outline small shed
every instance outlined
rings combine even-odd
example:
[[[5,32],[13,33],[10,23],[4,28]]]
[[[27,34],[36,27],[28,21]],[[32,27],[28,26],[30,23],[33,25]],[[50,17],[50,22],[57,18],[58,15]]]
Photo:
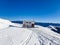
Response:
[[[23,27],[31,28],[35,27],[35,22],[33,21],[23,21]]]

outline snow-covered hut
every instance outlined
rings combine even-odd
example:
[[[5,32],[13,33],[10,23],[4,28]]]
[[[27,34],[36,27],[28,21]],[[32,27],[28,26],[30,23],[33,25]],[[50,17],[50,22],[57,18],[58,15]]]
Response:
[[[34,24],[35,26],[35,22],[33,21],[23,21],[23,27],[31,28],[35,27]]]

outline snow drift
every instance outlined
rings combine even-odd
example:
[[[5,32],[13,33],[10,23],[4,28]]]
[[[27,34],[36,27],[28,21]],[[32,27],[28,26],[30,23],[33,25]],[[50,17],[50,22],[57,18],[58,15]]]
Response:
[[[9,20],[1,19],[0,17],[0,29],[2,29],[8,27],[11,23]]]
[[[54,32],[52,30],[46,27],[38,26],[38,25],[36,25],[36,28],[21,28],[22,25],[21,24],[15,24],[15,23],[10,22],[9,20],[5,20],[5,19],[0,19],[0,45],[60,45],[60,34],[58,34]],[[15,27],[11,27],[9,25],[15,26]],[[17,27],[16,27],[17,26]],[[20,28],[19,28],[20,27]]]
[[[0,18],[0,29],[3,29],[9,27],[10,25],[15,26],[19,26],[19,25],[11,22],[11,21],[4,19]]]

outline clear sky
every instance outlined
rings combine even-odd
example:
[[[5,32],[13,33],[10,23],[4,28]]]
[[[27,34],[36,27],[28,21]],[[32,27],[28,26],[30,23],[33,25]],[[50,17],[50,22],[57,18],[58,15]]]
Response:
[[[0,0],[0,18],[4,18],[10,20],[33,20],[34,18],[35,21],[42,22],[49,22],[60,23],[60,0]]]

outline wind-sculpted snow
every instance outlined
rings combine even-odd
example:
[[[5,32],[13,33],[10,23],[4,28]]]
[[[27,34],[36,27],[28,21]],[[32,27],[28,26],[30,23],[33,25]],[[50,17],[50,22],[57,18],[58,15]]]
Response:
[[[46,30],[42,31],[40,27],[40,31],[38,28],[34,28],[32,29],[31,27],[30,31],[31,30],[37,34],[38,36],[38,40],[39,38],[40,45],[60,45],[60,38],[50,35],[49,34],[44,32]],[[56,34],[56,36],[57,36],[57,35]]]
[[[21,26],[15,23],[12,23],[11,21],[4,19],[0,18],[0,29],[8,28],[11,24],[11,26],[17,26],[15,27],[19,26]]]
[[[55,33],[55,32],[48,28],[40,26],[36,26],[36,28],[22,28],[22,24],[20,24],[12,23],[12,22],[8,20],[0,19],[0,45],[60,45],[60,34]],[[52,26],[50,26],[54,29],[56,29]]]
[[[10,27],[3,30],[0,30],[0,45],[60,45],[60,38],[56,37],[53,36],[48,34],[49,33],[44,33],[46,32],[42,31],[42,28],[20,28],[14,27]],[[40,30],[39,31],[39,29],[40,29]]]
[[[40,45],[37,34],[32,31],[29,30],[25,28],[20,28],[14,27],[10,27],[3,30],[0,30],[0,45]]]

